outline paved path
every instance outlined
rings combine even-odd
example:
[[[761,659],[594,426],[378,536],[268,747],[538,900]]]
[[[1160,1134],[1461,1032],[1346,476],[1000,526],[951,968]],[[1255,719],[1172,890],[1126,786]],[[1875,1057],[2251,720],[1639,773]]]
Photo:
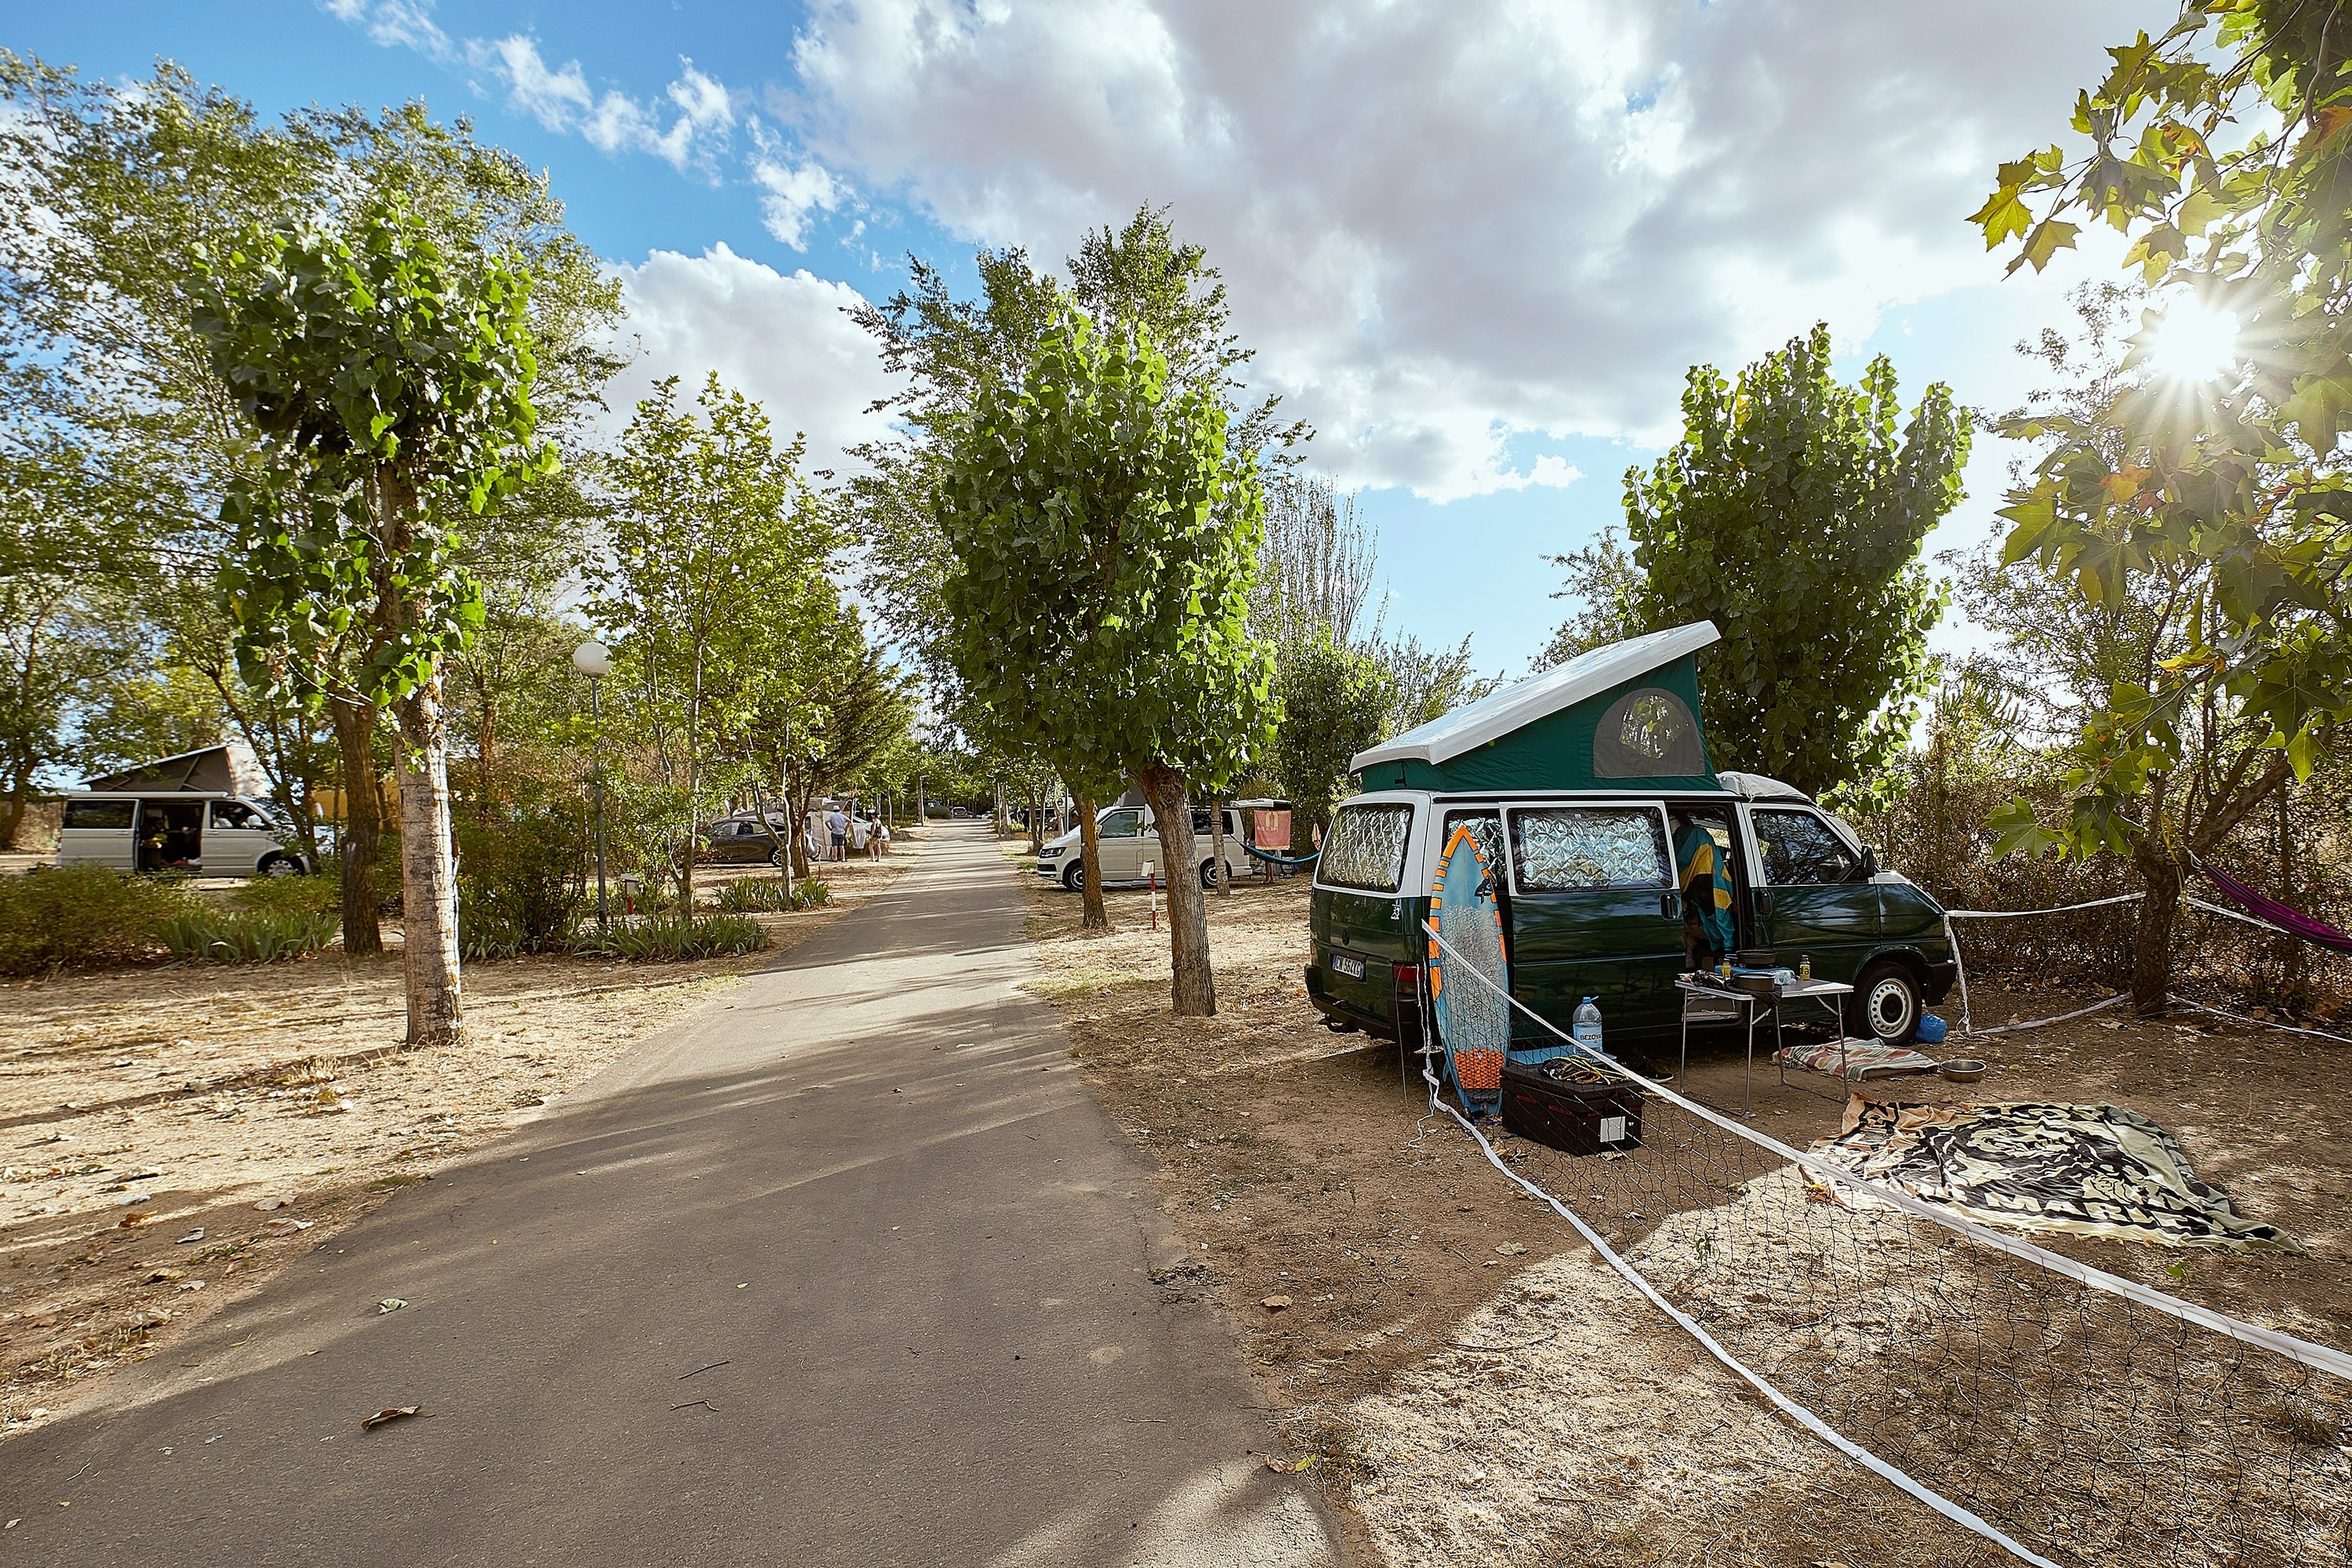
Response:
[[[1049,1007],[1013,986],[1034,971],[1002,856],[979,829],[942,828],[894,889],[562,1100],[559,1110],[389,1205],[217,1317],[171,1352],[118,1373],[74,1416],[0,1447],[0,1563],[14,1565],[424,1564],[1311,1564],[1338,1559],[1317,1508],[1249,1451],[1266,1446],[1234,1342],[1202,1305],[1166,1306],[1148,1270],[1181,1252],[1156,1209],[1144,1163],[1086,1094]],[[424,1415],[362,1433],[362,1415],[414,1403]]]

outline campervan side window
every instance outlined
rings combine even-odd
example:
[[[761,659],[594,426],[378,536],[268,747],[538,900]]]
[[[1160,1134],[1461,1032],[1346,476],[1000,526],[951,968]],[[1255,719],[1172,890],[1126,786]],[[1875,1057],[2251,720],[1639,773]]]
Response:
[[[135,803],[131,801],[75,800],[66,803],[62,822],[64,828],[103,829],[127,829],[132,826]]]
[[[1402,879],[1413,807],[1404,804],[1373,804],[1346,807],[1336,815],[1322,844],[1317,879],[1326,885],[1381,893],[1395,893]]]
[[[1517,888],[1521,892],[1565,891],[1574,889],[1664,888],[1672,885],[1673,878],[1661,813],[1646,807],[1577,807],[1515,809],[1509,818]]]

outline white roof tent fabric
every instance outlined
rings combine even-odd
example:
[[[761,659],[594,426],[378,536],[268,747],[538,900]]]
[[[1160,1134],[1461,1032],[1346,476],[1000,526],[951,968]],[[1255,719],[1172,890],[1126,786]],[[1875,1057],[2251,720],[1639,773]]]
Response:
[[[86,780],[79,787],[84,792],[150,793],[187,792],[236,795],[257,798],[269,795],[269,780],[249,746],[236,740],[162,758]]]
[[[1596,648],[1360,753],[1350,761],[1367,788],[1404,787],[1633,787],[1637,782],[1715,789],[1697,713],[1695,656],[1721,635],[1711,622],[1698,622]]]

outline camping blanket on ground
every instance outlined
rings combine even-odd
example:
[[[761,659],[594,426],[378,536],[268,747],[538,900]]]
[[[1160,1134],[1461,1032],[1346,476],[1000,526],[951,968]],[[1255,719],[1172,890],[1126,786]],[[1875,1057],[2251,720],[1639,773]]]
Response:
[[[2007,1103],[1935,1106],[1872,1101],[1856,1093],[1850,1099],[1841,1136],[1816,1144],[1814,1152],[1832,1163],[1955,1210],[1979,1223],[2025,1230],[2102,1237],[2166,1246],[2301,1252],[2301,1246],[2277,1227],[2242,1216],[2226,1192],[2197,1178],[2179,1144],[2159,1124],[2126,1108],[2056,1103]],[[1811,1177],[1815,1195],[1839,1202],[1870,1204]]]
[[[1843,1068],[1852,1079],[1936,1070],[1937,1061],[1915,1050],[1871,1038],[1850,1038],[1843,1042]],[[1773,1053],[1777,1062],[1833,1076],[1841,1071],[1840,1042],[1832,1040],[1784,1047]]]

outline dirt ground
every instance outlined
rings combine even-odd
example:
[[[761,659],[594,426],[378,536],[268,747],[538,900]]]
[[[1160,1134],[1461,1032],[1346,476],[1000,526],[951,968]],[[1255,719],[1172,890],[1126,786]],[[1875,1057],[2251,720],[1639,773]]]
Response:
[[[1148,929],[1145,892],[1110,892],[1115,935],[1081,937],[1077,898],[1042,885],[1021,858],[1032,932],[1083,1068],[1117,1121],[1163,1162],[1162,1201],[1195,1260],[1164,1282],[1171,1296],[1207,1299],[1240,1327],[1263,1396],[1286,1432],[1291,1463],[1319,1475],[1368,1562],[1471,1563],[1656,1563],[1951,1564],[1991,1563],[2002,1555],[1851,1464],[1771,1412],[1605,1267],[1549,1208],[1517,1195],[1450,1120],[1428,1115],[1423,1089],[1402,1081],[1395,1047],[1326,1029],[1304,995],[1307,881],[1250,882],[1210,907],[1220,1016],[1180,1021],[1169,1013],[1167,933]],[[2047,1029],[1988,1034],[1941,1049],[1990,1060],[1989,1079],[1967,1089],[1933,1077],[1873,1083],[1873,1096],[1918,1101],[2059,1099],[2127,1104],[2170,1127],[2202,1175],[2234,1191],[2242,1209],[2292,1230],[2310,1256],[2188,1253],[2068,1238],[2063,1251],[2241,1316],[2338,1345],[2352,1344],[2352,1194],[2346,1190],[2352,1136],[2339,1093],[2347,1047],[2204,1017],[2141,1022],[2112,1010]],[[1760,1061],[1751,1081],[1759,1127],[1798,1147],[1836,1132],[1845,1095],[1835,1080],[1793,1072],[1787,1087]],[[1971,994],[1979,1026],[2063,1014],[2096,997],[1979,984]],[[1687,1089],[1708,1104],[1738,1108],[1745,1073],[1736,1046],[1695,1050]]]
[[[760,916],[771,946],[752,954],[686,963],[637,965],[547,955],[465,966],[469,1039],[457,1049],[406,1052],[399,956],[352,960],[332,950],[300,962],[267,965],[166,965],[0,984],[0,1440],[66,1408],[83,1382],[124,1360],[155,1354],[206,1310],[205,1287],[267,1275],[395,1191],[532,1117],[649,1032],[667,1026],[870,898],[921,851],[905,840],[892,860],[823,868],[833,898],[820,910]],[[767,873],[763,868],[707,868],[709,880]]]

